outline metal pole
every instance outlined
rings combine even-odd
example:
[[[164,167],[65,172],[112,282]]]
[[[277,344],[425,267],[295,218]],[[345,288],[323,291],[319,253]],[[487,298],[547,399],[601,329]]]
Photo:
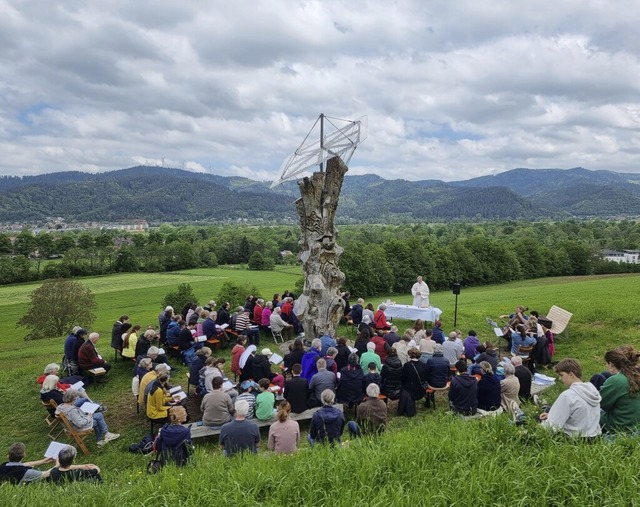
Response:
[[[455,299],[455,305],[454,318],[454,322],[453,326],[456,327],[457,327],[457,318],[458,300],[458,294],[456,294]]]
[[[321,156],[323,155],[322,151],[324,150],[324,115],[322,112],[320,115],[320,142]],[[323,169],[323,165],[324,164],[320,163],[320,171],[324,170]]]

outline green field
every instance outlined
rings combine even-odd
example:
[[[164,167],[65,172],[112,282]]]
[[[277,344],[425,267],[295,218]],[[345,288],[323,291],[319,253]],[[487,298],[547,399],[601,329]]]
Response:
[[[90,505],[201,505],[328,505],[491,505],[611,505],[634,504],[638,483],[636,471],[639,454],[637,441],[625,438],[589,445],[572,443],[545,433],[531,421],[524,429],[511,425],[507,417],[467,422],[446,415],[442,399],[435,414],[420,407],[415,419],[392,418],[387,433],[380,438],[352,440],[344,450],[309,449],[305,442],[297,455],[285,458],[266,455],[229,460],[222,459],[215,441],[199,442],[195,465],[178,471],[168,468],[153,478],[143,474],[148,458],[126,452],[128,445],[139,440],[145,432],[144,418],[135,413],[135,403],[130,391],[131,365],[120,360],[115,364],[110,383],[92,389],[93,398],[110,406],[106,418],[112,430],[123,434],[121,439],[98,450],[92,437],[88,439],[91,457],[79,456],[79,462],[93,462],[101,466],[106,484],[69,486],[63,497]],[[457,328],[477,330],[481,339],[493,336],[484,318],[510,312],[519,303],[545,313],[553,303],[574,313],[567,336],[558,338],[556,359],[575,356],[582,361],[586,376],[603,369],[603,352],[625,342],[640,346],[638,314],[640,275],[554,278],[462,290],[458,303]],[[0,323],[0,380],[1,384],[0,449],[18,440],[26,442],[30,459],[38,459],[48,444],[35,378],[47,363],[61,358],[63,337],[33,342],[23,341],[24,329],[15,329],[15,323],[26,310],[29,292],[40,284],[0,287],[0,308],[5,316]],[[95,292],[98,305],[94,328],[106,338],[98,344],[105,357],[112,357],[109,341],[112,322],[123,312],[142,325],[155,324],[162,297],[180,283],[189,282],[202,303],[215,297],[224,280],[251,281],[266,297],[293,286],[300,275],[296,267],[280,271],[257,272],[228,269],[199,269],[167,274],[125,274],[79,280]],[[1,505],[44,505],[61,499],[59,489],[45,484],[21,488],[0,486]],[[445,331],[453,327],[454,295],[448,293],[432,293],[432,303],[442,309]],[[186,367],[174,373],[174,383],[182,383]],[[389,297],[399,302],[409,303],[410,295]],[[548,395],[552,400],[561,390],[555,386]],[[532,420],[535,407],[524,407]],[[375,304],[387,299],[386,295],[370,300]],[[409,323],[399,322],[401,330]]]

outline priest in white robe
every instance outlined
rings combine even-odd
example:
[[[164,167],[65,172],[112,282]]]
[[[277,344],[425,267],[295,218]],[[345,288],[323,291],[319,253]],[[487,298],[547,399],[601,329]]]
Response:
[[[411,292],[413,296],[413,306],[425,308],[430,306],[429,299],[429,293],[430,293],[428,285],[424,282],[422,276],[418,276],[417,281],[412,287]]]

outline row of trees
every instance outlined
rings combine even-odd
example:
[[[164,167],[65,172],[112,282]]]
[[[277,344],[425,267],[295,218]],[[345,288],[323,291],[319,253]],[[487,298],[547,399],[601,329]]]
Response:
[[[638,271],[640,265],[618,264],[602,261],[601,249],[640,249],[640,222],[628,221],[610,222],[599,220],[589,222],[573,221],[553,223],[506,222],[402,225],[364,225],[340,227],[338,242],[345,250],[339,265],[346,275],[345,287],[355,295],[368,295],[405,292],[418,274],[424,274],[434,289],[448,288],[454,280],[468,286],[504,282],[535,277]],[[146,234],[130,234],[119,231],[68,233],[33,233],[25,229],[12,242],[7,235],[0,234],[0,284],[42,279],[137,271],[157,272],[204,267],[214,267],[220,264],[243,264],[258,270],[272,269],[277,263],[296,263],[298,232],[296,227],[185,226],[175,227],[164,225]],[[291,251],[294,255],[282,256],[280,251]],[[60,260],[50,261],[51,256],[63,256]]]

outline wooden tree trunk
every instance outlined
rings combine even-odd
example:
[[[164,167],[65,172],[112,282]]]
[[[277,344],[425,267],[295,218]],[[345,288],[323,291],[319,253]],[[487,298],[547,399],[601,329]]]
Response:
[[[304,328],[305,338],[309,340],[327,334],[335,336],[335,330],[344,311],[344,302],[339,292],[345,277],[338,267],[338,261],[344,250],[336,244],[336,232],[334,221],[343,179],[348,168],[339,157],[335,157],[327,162],[326,171],[314,173],[311,178],[306,177],[299,181],[301,196],[295,203],[300,218],[301,236],[299,243],[301,247],[298,257],[302,262],[304,281],[304,290],[296,305],[296,313]]]

